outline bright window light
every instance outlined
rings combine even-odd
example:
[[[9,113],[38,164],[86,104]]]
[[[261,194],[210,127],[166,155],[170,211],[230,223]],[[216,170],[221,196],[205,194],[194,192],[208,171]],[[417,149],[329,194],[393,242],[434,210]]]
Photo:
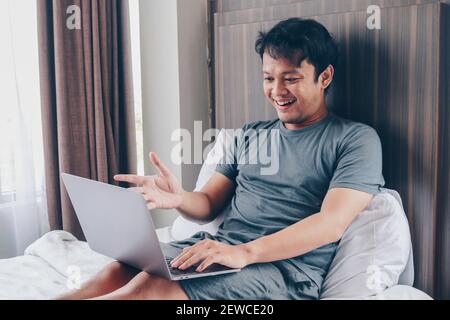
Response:
[[[0,52],[0,175],[0,195],[15,193],[19,162],[32,157],[32,173],[34,170],[34,177],[29,179],[36,184],[36,190],[41,190],[43,183],[43,147],[42,138],[40,104],[39,67],[38,50],[36,1],[30,0],[7,0],[1,2],[0,19],[0,41],[2,45]],[[25,156],[23,144],[26,144],[27,151]]]
[[[139,25],[140,21],[139,16],[139,0],[132,0],[128,2],[130,6],[131,36],[132,57],[133,69],[133,80],[134,90],[135,112],[136,135],[137,151],[137,159],[138,175],[143,175],[144,173],[143,137],[142,114],[141,76],[141,67],[140,44],[140,29]]]

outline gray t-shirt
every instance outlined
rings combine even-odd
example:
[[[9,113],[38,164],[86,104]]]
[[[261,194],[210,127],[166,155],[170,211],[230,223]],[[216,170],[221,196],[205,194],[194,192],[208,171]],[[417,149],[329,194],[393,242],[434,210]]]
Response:
[[[330,112],[327,117],[315,124],[299,130],[288,130],[281,121],[277,120],[256,122],[245,125],[232,144],[233,148],[228,148],[223,163],[217,165],[216,170],[236,183],[236,188],[229,212],[226,212],[215,238],[232,244],[245,243],[281,230],[307,217],[320,211],[321,205],[328,190],[337,187],[354,189],[372,194],[378,193],[384,184],[382,173],[382,153],[380,140],[375,130],[366,125],[343,119]],[[332,243],[297,257],[277,262],[277,266],[282,269],[288,280],[304,279],[298,274],[303,271],[320,287],[334,255],[337,243]],[[268,158],[272,159],[271,170],[268,170]],[[257,149],[255,152],[255,141],[260,141]],[[267,154],[267,158],[259,154]]]

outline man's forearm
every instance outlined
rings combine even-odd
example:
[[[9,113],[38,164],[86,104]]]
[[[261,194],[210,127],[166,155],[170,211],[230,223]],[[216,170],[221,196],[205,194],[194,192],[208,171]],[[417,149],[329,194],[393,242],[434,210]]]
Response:
[[[286,228],[273,234],[259,238],[243,245],[243,248],[247,251],[249,265],[250,264],[277,261],[299,256],[322,246],[339,240],[342,233],[330,219],[322,214],[318,213],[313,215]]]
[[[184,192],[181,197],[180,205],[177,209],[183,216],[190,220],[194,220],[206,222],[210,221],[213,217],[211,203],[207,195],[201,192]]]
[[[367,206],[373,198],[372,194],[356,190],[344,188],[334,188],[329,190],[322,204],[320,212],[310,216],[276,233],[257,239],[242,246],[247,255],[249,263],[268,262],[286,259],[301,255],[328,244],[339,240],[352,222]]]

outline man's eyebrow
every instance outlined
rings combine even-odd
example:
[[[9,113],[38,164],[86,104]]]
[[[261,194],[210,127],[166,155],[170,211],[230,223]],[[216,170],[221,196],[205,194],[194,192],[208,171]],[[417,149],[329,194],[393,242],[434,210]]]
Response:
[[[281,73],[282,75],[291,74],[302,74],[297,70],[289,70],[291,71],[286,71]],[[270,72],[266,71],[263,70],[263,73],[268,74],[270,74]]]

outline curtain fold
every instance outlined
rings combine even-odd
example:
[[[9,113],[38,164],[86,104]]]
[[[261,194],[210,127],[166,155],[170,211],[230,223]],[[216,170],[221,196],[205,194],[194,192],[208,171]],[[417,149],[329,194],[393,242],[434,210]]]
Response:
[[[51,229],[62,229],[70,232],[80,239],[85,239],[60,177],[61,171],[108,183],[114,183],[113,176],[118,173],[136,173],[136,142],[134,122],[134,110],[128,0],[38,0],[38,24],[43,132],[44,140],[44,151],[49,219]],[[81,18],[80,28],[68,28],[68,20]],[[77,11],[67,9],[74,6],[80,9],[80,14],[77,18]]]

